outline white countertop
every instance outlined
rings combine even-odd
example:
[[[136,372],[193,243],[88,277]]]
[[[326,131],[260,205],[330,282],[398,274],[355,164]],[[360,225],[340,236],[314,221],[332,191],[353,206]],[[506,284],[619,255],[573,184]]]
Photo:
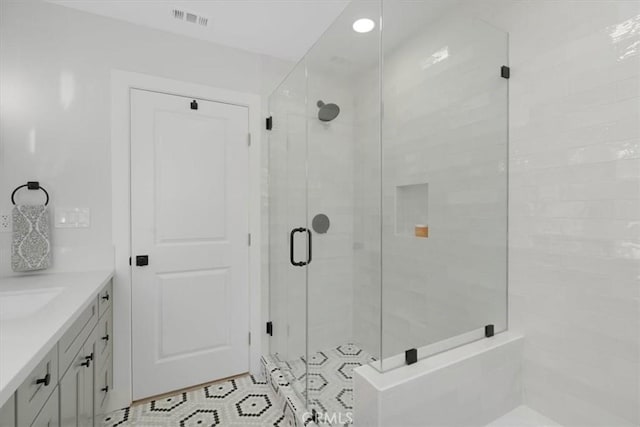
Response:
[[[24,293],[27,297],[22,303],[5,304],[4,313],[0,313],[0,407],[5,403],[30,373],[52,348],[82,312],[97,296],[99,291],[113,276],[113,271],[104,270],[88,272],[40,274],[10,277],[0,277],[0,300],[3,295],[20,295]]]

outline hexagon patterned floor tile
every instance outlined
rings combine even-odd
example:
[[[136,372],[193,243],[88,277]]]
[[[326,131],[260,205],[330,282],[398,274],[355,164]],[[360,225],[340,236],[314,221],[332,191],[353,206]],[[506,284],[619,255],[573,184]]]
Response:
[[[250,375],[241,377],[209,385],[195,390],[161,398],[153,401],[112,412],[104,417],[103,426],[108,427],[128,426],[181,427],[246,426],[280,426],[283,416],[283,408],[278,407],[270,387],[266,382]]]
[[[335,416],[342,421],[337,423],[320,420],[320,426],[351,424],[353,405],[353,369],[376,360],[374,357],[352,342],[332,348],[324,349],[309,355],[308,365],[304,356],[291,360],[284,360],[276,354],[272,356],[278,366],[277,379],[292,387],[303,402],[308,396],[309,400],[309,409],[314,409],[321,414],[326,414],[325,420]],[[306,412],[305,407],[300,410]]]

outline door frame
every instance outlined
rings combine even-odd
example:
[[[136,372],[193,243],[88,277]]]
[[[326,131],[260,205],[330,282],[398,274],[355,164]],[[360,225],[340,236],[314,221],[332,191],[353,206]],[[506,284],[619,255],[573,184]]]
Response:
[[[268,343],[262,333],[263,316],[262,311],[261,264],[261,97],[256,94],[239,92],[139,73],[116,70],[111,71],[111,165],[112,237],[114,248],[114,311],[113,392],[107,409],[112,410],[130,405],[132,400],[132,324],[131,267],[128,260],[131,255],[131,216],[130,193],[131,185],[130,128],[130,92],[132,88],[248,107],[251,144],[249,151],[249,231],[251,235],[251,244],[249,248],[249,323],[251,338],[249,349],[249,369],[252,374],[260,373],[260,358]]]

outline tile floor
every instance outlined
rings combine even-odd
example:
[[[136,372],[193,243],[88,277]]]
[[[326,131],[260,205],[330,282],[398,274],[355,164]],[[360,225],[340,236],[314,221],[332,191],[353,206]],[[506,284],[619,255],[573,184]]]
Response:
[[[291,412],[306,411],[304,407],[295,409],[285,408],[286,401],[277,397],[277,391],[263,378],[247,375],[200,388],[118,410],[106,415],[103,422],[103,427],[133,426],[146,427],[263,426],[279,427],[310,424],[299,420],[303,418],[302,412],[296,417]],[[280,386],[292,389],[301,399],[307,396],[305,389],[308,374],[310,407],[322,414],[343,414],[333,419],[344,421],[336,425],[348,424],[343,420],[349,420],[353,407],[353,390],[352,381],[354,368],[376,359],[354,344],[345,344],[338,347],[316,352],[310,356],[307,374],[305,357],[287,361],[278,360],[277,355],[269,357],[274,359],[279,367],[274,370]],[[336,424],[323,421],[321,416],[320,425]]]
[[[302,422],[286,408],[266,380],[249,375],[212,384],[201,388],[118,410],[106,415],[102,427],[132,426],[141,427],[170,427],[241,426],[284,427],[315,424],[308,422]],[[352,411],[352,374],[354,368],[376,359],[351,343],[331,349],[320,351],[312,355],[309,362],[309,388],[312,408],[321,413],[331,414],[339,413],[344,415]],[[487,427],[560,427],[560,425],[525,406],[521,406],[487,425]],[[276,368],[281,386],[295,390],[299,396],[307,395],[304,389],[307,374],[304,357],[289,361],[277,361],[281,368]],[[320,418],[319,426],[350,424],[325,422]],[[277,360],[277,356],[268,356]]]
[[[353,403],[353,369],[376,359],[356,345],[351,343],[316,352],[310,356],[307,373],[305,358],[301,357],[286,361],[280,360],[277,355],[271,356],[276,359],[277,363],[287,382],[303,400],[308,395],[305,390],[308,376],[309,400],[309,409],[313,409],[322,414],[328,414],[330,418],[333,414],[342,415],[334,418],[343,422],[338,424],[332,423],[320,422],[321,425],[342,425],[352,417]]]
[[[284,426],[283,408],[279,404],[267,382],[251,375],[241,377],[214,384],[191,391],[182,393],[115,411],[105,416],[103,427],[129,426],[170,427],[241,426],[270,426],[277,427]]]

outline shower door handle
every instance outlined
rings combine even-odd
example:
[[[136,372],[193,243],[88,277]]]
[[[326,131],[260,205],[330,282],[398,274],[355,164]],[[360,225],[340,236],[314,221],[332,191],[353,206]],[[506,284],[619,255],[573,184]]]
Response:
[[[291,230],[290,237],[290,261],[292,265],[298,267],[307,265],[311,262],[312,258],[312,242],[311,231],[305,228],[299,227]],[[306,232],[308,237],[307,241],[308,245],[307,250],[307,261],[295,261],[294,257],[295,239],[295,234],[298,232]]]

